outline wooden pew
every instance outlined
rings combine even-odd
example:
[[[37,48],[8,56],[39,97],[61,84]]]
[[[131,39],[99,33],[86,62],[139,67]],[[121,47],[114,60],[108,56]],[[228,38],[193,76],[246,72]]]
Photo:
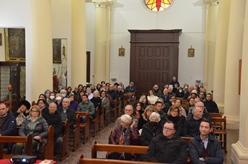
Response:
[[[76,121],[75,128],[73,132],[73,140],[72,138],[73,142],[73,147],[72,151],[76,151],[80,146],[80,115],[77,114],[76,117]]]
[[[114,117],[113,121],[114,123],[117,118],[117,100],[113,100],[112,103],[113,104],[115,104],[115,107],[114,108],[110,107],[111,111],[110,109],[110,113],[112,110]]]
[[[223,113],[221,112],[219,113],[210,113],[210,116],[213,117],[222,117],[223,115]]]
[[[33,135],[29,134],[25,137],[19,136],[0,136],[0,143],[24,143],[25,145],[25,155],[32,155],[32,136]],[[17,155],[10,154],[8,155],[4,155],[3,153],[3,149],[1,153],[2,158],[0,159],[8,159],[14,156],[19,156]]]
[[[149,162],[131,161],[123,160],[119,160],[103,159],[96,159],[88,158],[84,158],[82,154],[79,161],[79,164],[158,164],[160,163]],[[166,164],[171,164],[169,163],[163,163]]]
[[[94,125],[94,132],[93,137],[94,137],[98,134],[99,128],[98,126],[99,122],[98,124],[99,118],[99,109],[97,108],[95,108],[96,118],[95,119],[91,119],[90,122],[92,122]]]
[[[84,131],[84,143],[83,141],[84,144],[88,142],[89,140],[89,111],[85,112],[75,112],[76,116],[77,114],[81,117],[86,116],[86,123],[80,123],[80,128],[82,129],[83,127]]]
[[[54,156],[54,128],[53,126],[49,126],[48,133],[48,143],[44,149],[44,157],[42,158],[47,159],[53,160]]]
[[[118,117],[122,116],[121,115],[121,109],[122,105],[121,98],[119,96],[118,103],[119,103],[118,106]]]
[[[221,127],[218,129],[214,129],[214,131],[213,131],[215,135],[219,136],[220,138],[219,140],[222,146],[226,153],[227,151],[227,139],[226,124],[226,116],[224,116],[224,118],[213,117],[212,119],[212,123],[213,122],[220,125]]]
[[[102,103],[101,107],[102,115],[101,113],[100,120],[100,130],[104,129],[104,113],[105,115],[104,110],[104,106]]]
[[[63,122],[64,134],[62,138],[63,139],[63,143],[61,147],[61,159],[60,159],[61,161],[65,159],[69,156],[70,152],[69,151],[69,130],[70,132],[69,125],[69,121],[67,118],[67,120]]]

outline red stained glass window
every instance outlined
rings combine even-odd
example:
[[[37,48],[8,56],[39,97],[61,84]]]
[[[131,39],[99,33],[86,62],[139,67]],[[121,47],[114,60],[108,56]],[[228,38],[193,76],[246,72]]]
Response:
[[[145,0],[146,5],[150,10],[155,11],[162,11],[169,7],[171,4],[173,0]]]

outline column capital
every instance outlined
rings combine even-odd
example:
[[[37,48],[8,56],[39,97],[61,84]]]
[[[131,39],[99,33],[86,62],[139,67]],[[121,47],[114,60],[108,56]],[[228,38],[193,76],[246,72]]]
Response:
[[[92,1],[95,5],[96,8],[100,7],[101,8],[106,8],[104,7],[110,8],[112,5],[113,1],[111,0],[92,0]]]
[[[204,0],[204,3],[207,5],[211,5],[218,4],[220,0]]]

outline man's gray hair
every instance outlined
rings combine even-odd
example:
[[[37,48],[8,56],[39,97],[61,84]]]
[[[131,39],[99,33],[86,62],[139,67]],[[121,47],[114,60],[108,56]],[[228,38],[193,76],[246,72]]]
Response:
[[[196,107],[193,107],[192,112],[193,113],[197,111]]]
[[[99,91],[95,90],[93,93],[93,94],[96,93],[99,95]]]
[[[70,99],[68,98],[64,98],[63,101],[67,99],[70,104]]]
[[[57,107],[56,103],[53,102],[49,104],[49,108],[51,104],[54,104],[56,107],[57,109]]]
[[[195,105],[195,107],[198,107],[199,104],[203,104],[204,107],[204,103],[200,101],[198,101]]]
[[[62,97],[61,93],[57,93],[56,96],[59,95]]]
[[[130,106],[132,109],[133,112],[133,106],[131,105],[126,105],[125,108],[126,110],[126,107]]]
[[[118,88],[123,88],[120,86],[118,86]]]
[[[60,92],[62,95],[62,92],[65,92],[66,95],[67,91],[64,89],[63,88]]]

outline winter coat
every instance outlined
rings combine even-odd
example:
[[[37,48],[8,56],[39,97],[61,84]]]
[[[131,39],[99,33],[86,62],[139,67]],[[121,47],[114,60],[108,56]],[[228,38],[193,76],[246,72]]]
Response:
[[[136,93],[136,87],[134,85],[131,89],[128,85],[125,90],[125,93]]]
[[[1,135],[4,136],[16,136],[16,119],[12,112],[10,110],[6,113],[8,114],[5,117],[4,123],[3,121],[2,125],[1,130]]]
[[[178,83],[178,87],[180,87],[180,85],[178,81],[173,81],[169,84],[174,86],[173,87],[174,89],[176,83],[177,85]]]
[[[54,114],[47,113],[45,116],[43,116],[46,121],[47,121],[49,127],[51,124],[54,128],[54,140],[58,139],[57,138],[62,136],[63,126],[63,124],[60,116],[58,112],[56,110]]]
[[[138,127],[137,125],[138,129],[138,130],[142,129],[143,125],[147,123],[148,121],[149,123],[149,118],[146,118],[145,116],[145,119],[143,115],[140,115],[140,118],[138,120]]]
[[[197,133],[197,134],[194,139],[191,139],[188,146],[189,148],[189,154],[191,162],[191,164],[222,164],[224,159],[222,149],[220,144],[218,140],[215,139],[213,134],[211,132],[209,135],[207,148],[208,150],[208,156],[209,157],[204,158],[204,153],[204,145],[200,137],[200,133]],[[204,162],[198,159],[203,157],[204,159]]]
[[[154,91],[154,95],[158,97],[158,98],[161,97],[162,93],[161,90],[158,89],[156,92],[156,90],[152,90]]]
[[[85,112],[89,111],[90,119],[93,119],[95,116],[95,108],[93,103],[92,103],[89,99],[87,103],[82,102],[78,105],[77,112]]]
[[[73,129],[74,131],[74,127],[72,126],[74,126],[76,122],[76,118],[75,113],[72,109],[68,108],[67,111],[67,119],[69,120],[69,124],[71,132]],[[60,116],[61,116],[62,112],[63,112],[63,108],[60,108],[57,110]]]
[[[106,93],[111,96],[112,100],[116,100],[118,96],[115,90],[110,91],[110,90]]]
[[[209,113],[219,113],[219,110],[217,105],[214,101],[210,100],[210,101],[205,100],[204,103],[204,105],[207,109]]]
[[[47,138],[48,134],[48,125],[46,121],[43,117],[39,117],[37,121],[37,123],[33,132],[32,137],[39,136],[42,138]],[[28,136],[26,135],[30,134],[30,127],[31,121],[32,121],[30,116],[28,116],[23,122],[19,131],[19,135],[22,136]]]
[[[188,153],[186,143],[183,139],[174,135],[171,139],[166,138],[163,134],[159,134],[159,135],[155,137],[151,140],[151,144],[150,144],[146,154],[148,162],[168,163],[185,164],[187,164]]]
[[[176,131],[177,132],[173,135],[182,136],[183,136],[183,132],[184,128],[185,117],[183,116],[173,118],[172,116],[168,116],[167,118],[174,123]]]
[[[165,113],[167,113],[169,109],[172,105],[172,104],[169,100],[166,104],[165,102],[165,106],[164,109],[163,109]]]
[[[179,97],[184,97],[184,91],[182,89],[182,92],[179,92],[179,90],[176,91],[176,96]]]
[[[196,134],[197,133],[199,132],[199,128],[200,124],[203,119],[195,120],[193,117],[193,115],[190,115],[188,119],[185,120],[184,127],[184,136],[187,137],[194,137]]]
[[[154,137],[159,135],[162,132],[160,131],[162,130],[158,129],[154,132],[152,131],[152,127],[150,125],[150,121],[148,121],[148,122],[144,124],[142,128],[141,139],[140,144],[143,146],[149,146],[151,142],[152,138],[154,138]],[[160,128],[160,126],[156,127],[159,128]]]
[[[166,103],[169,101],[169,95],[168,94],[166,95],[163,94],[160,98],[162,98],[165,104]]]
[[[78,106],[78,102],[74,101],[71,101],[69,107],[70,108],[75,111],[77,111]]]
[[[130,127],[126,130],[128,130],[126,134],[126,145],[136,145],[138,142],[139,135],[138,131],[136,127],[130,128]],[[111,136],[110,140],[110,144],[120,144],[118,143],[121,135],[122,126],[120,124],[118,125],[117,125],[112,135]]]
[[[91,100],[91,101],[94,105],[95,109],[96,108],[98,107],[99,113],[99,117],[102,113],[101,109],[102,101],[100,97],[95,97],[97,98],[93,97]]]

